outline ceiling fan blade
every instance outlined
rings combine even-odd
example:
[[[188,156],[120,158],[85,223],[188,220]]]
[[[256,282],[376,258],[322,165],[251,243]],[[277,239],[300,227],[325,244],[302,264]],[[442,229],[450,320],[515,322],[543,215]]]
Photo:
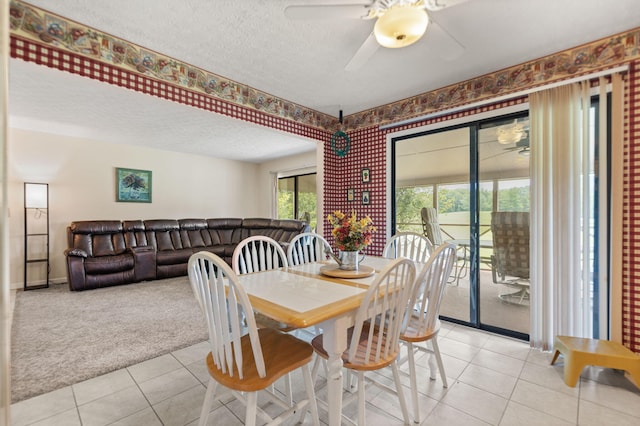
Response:
[[[466,49],[435,21],[432,19],[427,29],[425,36],[428,42],[427,45],[429,50],[433,51],[439,57],[446,61],[452,61],[460,57]]]
[[[359,19],[367,16],[369,11],[369,3],[364,4],[349,4],[327,5],[292,5],[285,8],[284,13],[287,18],[297,20],[335,19]]]
[[[359,48],[351,59],[345,67],[345,70],[349,72],[356,71],[362,67],[375,53],[378,49],[379,45],[373,33],[373,31]]]

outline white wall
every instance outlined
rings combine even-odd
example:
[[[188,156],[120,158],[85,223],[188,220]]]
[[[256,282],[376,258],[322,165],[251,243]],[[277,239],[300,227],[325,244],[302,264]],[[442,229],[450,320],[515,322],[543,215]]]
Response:
[[[285,157],[267,162],[261,164],[259,168],[258,193],[258,202],[262,215],[267,217],[276,216],[277,210],[275,203],[274,194],[277,177],[277,173],[286,173],[304,170],[306,174],[310,168],[317,172],[321,166],[317,164],[316,151],[312,151],[307,153]],[[320,184],[318,193],[322,192],[321,182]]]
[[[24,238],[24,207],[23,182],[49,183],[50,213],[50,279],[55,282],[66,282],[66,268],[63,252],[67,248],[66,227],[74,220],[175,219],[182,218],[249,217],[270,217],[268,207],[264,208],[266,201],[258,165],[127,145],[120,145],[50,134],[10,129],[9,136],[8,175],[9,191],[10,281],[12,288],[21,288],[23,284]],[[152,203],[123,203],[115,201],[115,167],[125,167],[152,171]]]

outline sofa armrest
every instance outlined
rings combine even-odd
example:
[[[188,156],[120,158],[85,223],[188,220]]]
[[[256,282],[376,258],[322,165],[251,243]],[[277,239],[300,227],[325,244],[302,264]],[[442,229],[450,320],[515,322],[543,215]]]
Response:
[[[73,249],[68,249],[64,251],[65,256],[73,256],[78,257],[87,258],[88,256],[87,252],[81,249],[75,248]]]
[[[83,290],[87,289],[86,278],[84,263],[87,253],[80,249],[69,249],[65,251],[67,266],[67,273],[69,289],[73,291]]]
[[[152,280],[156,279],[156,251],[154,247],[150,246],[141,246],[137,247],[133,247],[129,249],[133,255],[134,259],[134,270],[136,281]]]

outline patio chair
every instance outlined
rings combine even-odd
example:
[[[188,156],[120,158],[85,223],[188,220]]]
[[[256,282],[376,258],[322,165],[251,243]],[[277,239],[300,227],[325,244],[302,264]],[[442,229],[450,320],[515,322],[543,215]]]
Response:
[[[433,246],[427,237],[413,232],[398,232],[387,241],[383,250],[383,257],[390,258],[406,257],[414,261],[423,263],[427,261],[433,250]]]
[[[492,277],[494,283],[515,287],[517,291],[498,295],[500,299],[507,302],[522,304],[529,299],[529,291],[530,287],[529,274],[530,243],[529,222],[529,212],[492,212],[491,227],[493,238],[493,253],[491,257]]]
[[[436,362],[444,387],[448,386],[447,380],[437,341],[437,336],[440,329],[439,310],[445,287],[456,259],[456,250],[455,245],[445,243],[438,247],[433,253],[426,264],[417,276],[412,297],[409,303],[408,319],[406,327],[400,336],[400,340],[407,345],[407,357],[400,360],[399,364],[409,361],[409,371],[412,400],[412,405],[414,412],[414,422],[420,423],[417,383],[414,352],[418,350],[429,353],[430,380],[436,380]],[[415,344],[420,342],[430,343],[430,346]]]
[[[269,328],[257,329],[251,303],[237,276],[223,259],[214,254],[202,251],[191,256],[188,263],[188,276],[195,296],[203,312],[208,327],[211,350],[205,359],[210,377],[198,425],[205,426],[214,401],[217,396],[218,384],[229,389],[232,395],[246,405],[245,425],[255,425],[257,417],[270,424],[275,420],[257,404],[257,392],[263,390],[269,401],[281,407],[283,411],[276,419],[276,423],[300,412],[300,422],[310,410],[313,424],[319,425],[317,407],[309,363],[314,355],[311,345],[291,335]],[[269,390],[277,379],[301,368],[307,397],[292,406]]]
[[[402,258],[393,261],[380,273],[366,291],[355,318],[355,325],[348,330],[348,347],[342,355],[343,367],[358,374],[357,391],[352,397],[357,396],[358,406],[358,415],[357,424],[365,426],[365,372],[377,370],[391,366],[395,383],[395,390],[374,380],[370,375],[366,377],[367,384],[375,385],[386,391],[397,395],[401,408],[405,424],[409,424],[409,416],[396,361],[400,350],[399,339],[415,280],[415,265],[410,259]],[[323,333],[313,339],[311,343],[318,357],[314,366],[315,372],[320,358],[329,359],[323,345]],[[343,406],[352,402],[352,398],[343,401]],[[351,419],[346,419],[352,423]]]
[[[446,234],[450,241],[454,239],[451,235],[446,233],[441,227],[438,221],[437,209],[430,207],[423,207],[421,210],[421,216],[424,235],[429,239],[434,247],[437,247],[448,241],[443,238],[443,234]],[[456,245],[456,262],[454,265],[453,273],[449,281],[450,284],[454,282],[458,285],[461,278],[467,275],[467,263],[469,258],[468,253],[468,246]]]

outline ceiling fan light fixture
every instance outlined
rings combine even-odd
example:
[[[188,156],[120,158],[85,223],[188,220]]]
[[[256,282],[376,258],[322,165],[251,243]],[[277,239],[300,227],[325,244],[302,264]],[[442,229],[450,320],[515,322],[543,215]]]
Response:
[[[512,125],[502,126],[497,129],[497,141],[501,144],[505,145],[519,142],[521,140],[526,137],[526,131],[522,125],[517,123]]]
[[[415,5],[394,5],[387,10],[377,20],[374,27],[374,34],[377,41],[381,46],[389,48],[400,48],[408,46],[419,40],[425,33],[429,22],[429,18],[427,12],[423,6]]]

